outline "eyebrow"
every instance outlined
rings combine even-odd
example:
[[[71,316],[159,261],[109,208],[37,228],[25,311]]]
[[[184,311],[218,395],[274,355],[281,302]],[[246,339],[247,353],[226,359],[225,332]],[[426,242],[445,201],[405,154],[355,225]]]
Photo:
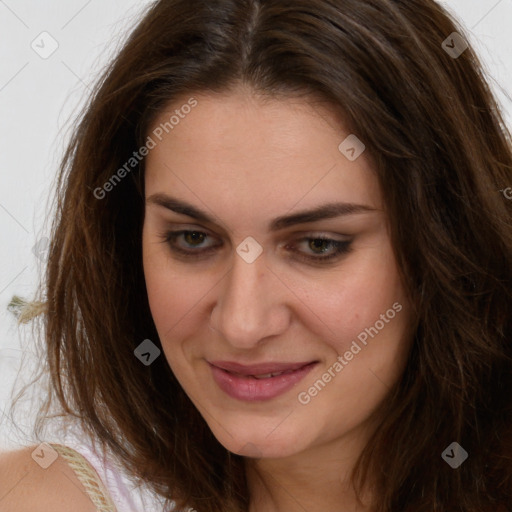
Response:
[[[269,225],[269,231],[274,232],[299,224],[316,222],[316,221],[354,214],[377,211],[377,209],[364,205],[340,202],[324,204],[311,209],[288,215],[278,217],[272,220]],[[186,202],[167,195],[162,193],[156,193],[147,198],[146,202],[160,206],[179,214],[185,215],[205,223],[215,223],[215,220],[205,212]]]

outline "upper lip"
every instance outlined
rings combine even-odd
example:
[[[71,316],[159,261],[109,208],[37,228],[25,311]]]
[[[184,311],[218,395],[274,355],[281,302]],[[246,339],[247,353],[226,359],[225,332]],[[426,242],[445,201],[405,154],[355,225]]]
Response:
[[[209,364],[225,370],[243,375],[259,375],[296,370],[316,361],[296,362],[298,363],[278,362],[274,363],[270,362],[258,363],[260,364],[244,365],[239,363],[228,361],[209,361]]]

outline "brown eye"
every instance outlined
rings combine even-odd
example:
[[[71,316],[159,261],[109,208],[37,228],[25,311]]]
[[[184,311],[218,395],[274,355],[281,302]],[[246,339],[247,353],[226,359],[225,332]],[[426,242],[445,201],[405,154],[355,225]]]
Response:
[[[203,233],[194,231],[190,231],[188,232],[184,232],[184,239],[186,243],[192,245],[192,246],[196,246],[196,244],[200,244],[204,239],[206,235]]]
[[[216,248],[210,245],[205,247],[202,245],[209,235],[200,231],[183,230],[181,231],[174,231],[168,232],[163,235],[163,241],[169,245],[172,251],[183,255],[192,256],[190,257],[198,256],[211,251],[211,250]],[[178,243],[181,236],[182,244]]]

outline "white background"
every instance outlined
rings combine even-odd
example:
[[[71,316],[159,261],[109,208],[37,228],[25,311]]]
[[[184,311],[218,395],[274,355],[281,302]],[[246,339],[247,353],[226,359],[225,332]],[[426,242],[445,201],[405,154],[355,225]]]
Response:
[[[91,85],[126,34],[126,28],[135,24],[139,13],[149,2],[145,0],[49,0],[42,2],[26,0],[0,0],[0,229],[2,240],[0,247],[0,449],[30,443],[31,414],[27,413],[26,421],[14,425],[7,415],[11,390],[23,356],[34,364],[32,335],[28,326],[17,327],[14,315],[6,307],[14,294],[31,299],[37,284],[44,260],[44,251],[38,259],[33,250],[34,246],[47,235],[48,221],[44,223],[48,210],[48,198],[53,187],[58,165],[72,125],[73,117],[80,109]],[[471,37],[471,41],[484,63],[490,81],[504,110],[508,124],[512,127],[512,101],[508,96],[512,90],[512,0],[448,0],[440,3],[447,7],[463,22]],[[32,41],[41,41],[39,35],[46,30],[58,43],[58,48],[48,59],[42,59],[31,47]],[[21,378],[31,373],[25,370]]]

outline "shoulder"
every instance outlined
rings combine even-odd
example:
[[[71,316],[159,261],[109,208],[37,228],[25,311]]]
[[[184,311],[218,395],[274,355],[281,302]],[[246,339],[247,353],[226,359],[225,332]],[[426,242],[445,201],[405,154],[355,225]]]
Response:
[[[0,511],[5,512],[51,512],[68,512],[71,508],[75,512],[94,512],[96,508],[87,495],[84,488],[66,461],[54,452],[33,446],[18,450],[0,453]]]

